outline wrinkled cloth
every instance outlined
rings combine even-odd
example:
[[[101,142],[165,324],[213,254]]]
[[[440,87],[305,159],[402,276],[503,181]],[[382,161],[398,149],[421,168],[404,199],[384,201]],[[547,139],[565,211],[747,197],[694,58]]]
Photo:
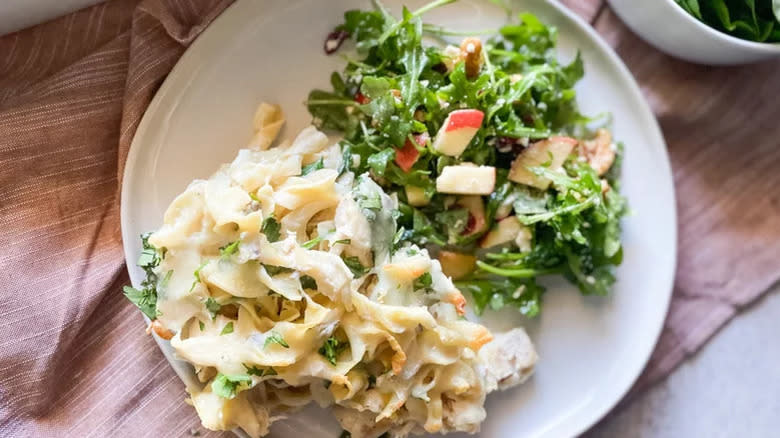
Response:
[[[124,161],[138,122],[160,84],[189,44],[232,0],[115,0],[0,38],[0,328],[0,436],[70,437],[109,436],[229,436],[203,430],[193,409],[184,403],[184,387],[144,329],[142,315],[122,296],[121,286],[128,283],[120,237],[119,190]],[[659,343],[632,395],[665,376],[739,311],[780,279],[780,130],[776,98],[780,93],[780,62],[723,68],[697,66],[669,58],[636,38],[599,0],[567,0],[563,1],[597,28],[632,70],[660,122],[669,147],[677,191],[679,231],[679,263],[671,309]]]

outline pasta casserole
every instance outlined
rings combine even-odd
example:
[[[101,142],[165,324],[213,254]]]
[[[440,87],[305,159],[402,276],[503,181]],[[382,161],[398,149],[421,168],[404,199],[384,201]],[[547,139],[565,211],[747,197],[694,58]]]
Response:
[[[465,317],[466,300],[427,249],[400,239],[396,219],[397,199],[386,194],[367,174],[355,175],[346,164],[341,146],[313,127],[304,128],[294,139],[272,146],[284,122],[280,108],[262,103],[255,117],[255,135],[249,146],[207,180],[195,180],[167,208],[162,227],[144,238],[144,251],[139,262],[156,288],[156,301],[138,304],[152,320],[150,328],[170,342],[178,357],[192,364],[203,387],[189,389],[191,402],[206,428],[217,430],[243,429],[251,438],[266,435],[272,422],[311,402],[330,407],[343,428],[354,437],[403,436],[422,433],[477,432],[486,415],[483,405],[488,392],[521,383],[533,372],[537,354],[522,327],[498,335]]]

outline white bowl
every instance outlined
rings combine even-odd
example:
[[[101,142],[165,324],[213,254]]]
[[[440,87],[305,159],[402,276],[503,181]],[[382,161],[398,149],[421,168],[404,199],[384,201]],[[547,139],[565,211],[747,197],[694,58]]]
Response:
[[[655,0],[639,2],[635,0],[609,0],[609,4],[619,17],[635,32],[652,45],[670,55],[696,63],[714,65],[728,65],[743,64],[773,58],[780,57],[780,43],[758,43],[730,36],[701,22],[687,12],[673,0]]]

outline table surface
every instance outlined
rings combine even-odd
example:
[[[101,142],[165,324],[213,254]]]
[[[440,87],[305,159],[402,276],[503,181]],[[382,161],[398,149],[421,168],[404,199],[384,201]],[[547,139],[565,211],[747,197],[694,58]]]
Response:
[[[675,437],[706,436],[710,438],[729,437],[776,437],[780,426],[780,343],[777,339],[780,326],[780,284],[772,292],[735,318],[702,349],[665,380],[638,397],[614,415],[610,416],[587,433],[584,437]],[[61,15],[67,11],[81,8],[100,0],[7,0],[0,3],[0,35]]]
[[[766,296],[744,310],[695,355],[685,362],[665,380],[639,396],[628,405],[593,428],[584,438],[609,437],[706,437],[710,438],[733,437],[776,437],[780,428],[780,344],[777,337],[780,332],[780,285],[776,285]]]

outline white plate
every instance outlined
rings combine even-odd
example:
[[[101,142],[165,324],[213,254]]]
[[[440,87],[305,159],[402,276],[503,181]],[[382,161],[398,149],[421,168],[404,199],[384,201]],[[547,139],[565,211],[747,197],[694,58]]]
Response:
[[[508,320],[526,326],[541,356],[536,375],[524,386],[488,397],[488,414],[481,437],[559,437],[577,435],[603,416],[625,393],[642,370],[661,330],[671,294],[676,252],[675,204],[672,178],[665,145],[655,119],[625,66],[587,24],[554,2],[528,0],[515,2],[515,7],[535,13],[544,21],[558,27],[561,58],[568,60],[581,48],[587,73],[578,87],[580,106],[590,115],[609,110],[614,116],[614,135],[626,144],[623,188],[635,213],[624,221],[625,260],[618,271],[618,281],[611,297],[582,297],[575,288],[562,281],[552,283],[539,318],[529,322],[513,311],[489,316],[504,325]],[[344,67],[341,57],[323,55],[323,38],[340,20],[345,9],[370,6],[367,0],[318,1],[244,0],[233,5],[212,24],[180,60],[155,97],[139,127],[130,151],[123,180],[121,219],[126,256],[133,284],[139,284],[143,272],[133,265],[139,253],[138,234],[158,228],[167,204],[196,177],[208,177],[221,163],[228,162],[249,139],[253,112],[261,100],[282,103],[289,119],[283,136],[296,132],[311,121],[303,103],[311,88],[328,86],[329,73]],[[487,1],[470,0],[435,10],[426,17],[428,21],[464,30],[496,27],[504,21],[504,12]],[[340,429],[328,415],[311,408],[290,420],[275,424],[271,432],[277,436],[337,437]],[[186,364],[174,360],[167,342],[160,346],[186,384],[197,384]],[[401,1],[385,1],[397,11]],[[409,1],[415,8],[421,1]]]

